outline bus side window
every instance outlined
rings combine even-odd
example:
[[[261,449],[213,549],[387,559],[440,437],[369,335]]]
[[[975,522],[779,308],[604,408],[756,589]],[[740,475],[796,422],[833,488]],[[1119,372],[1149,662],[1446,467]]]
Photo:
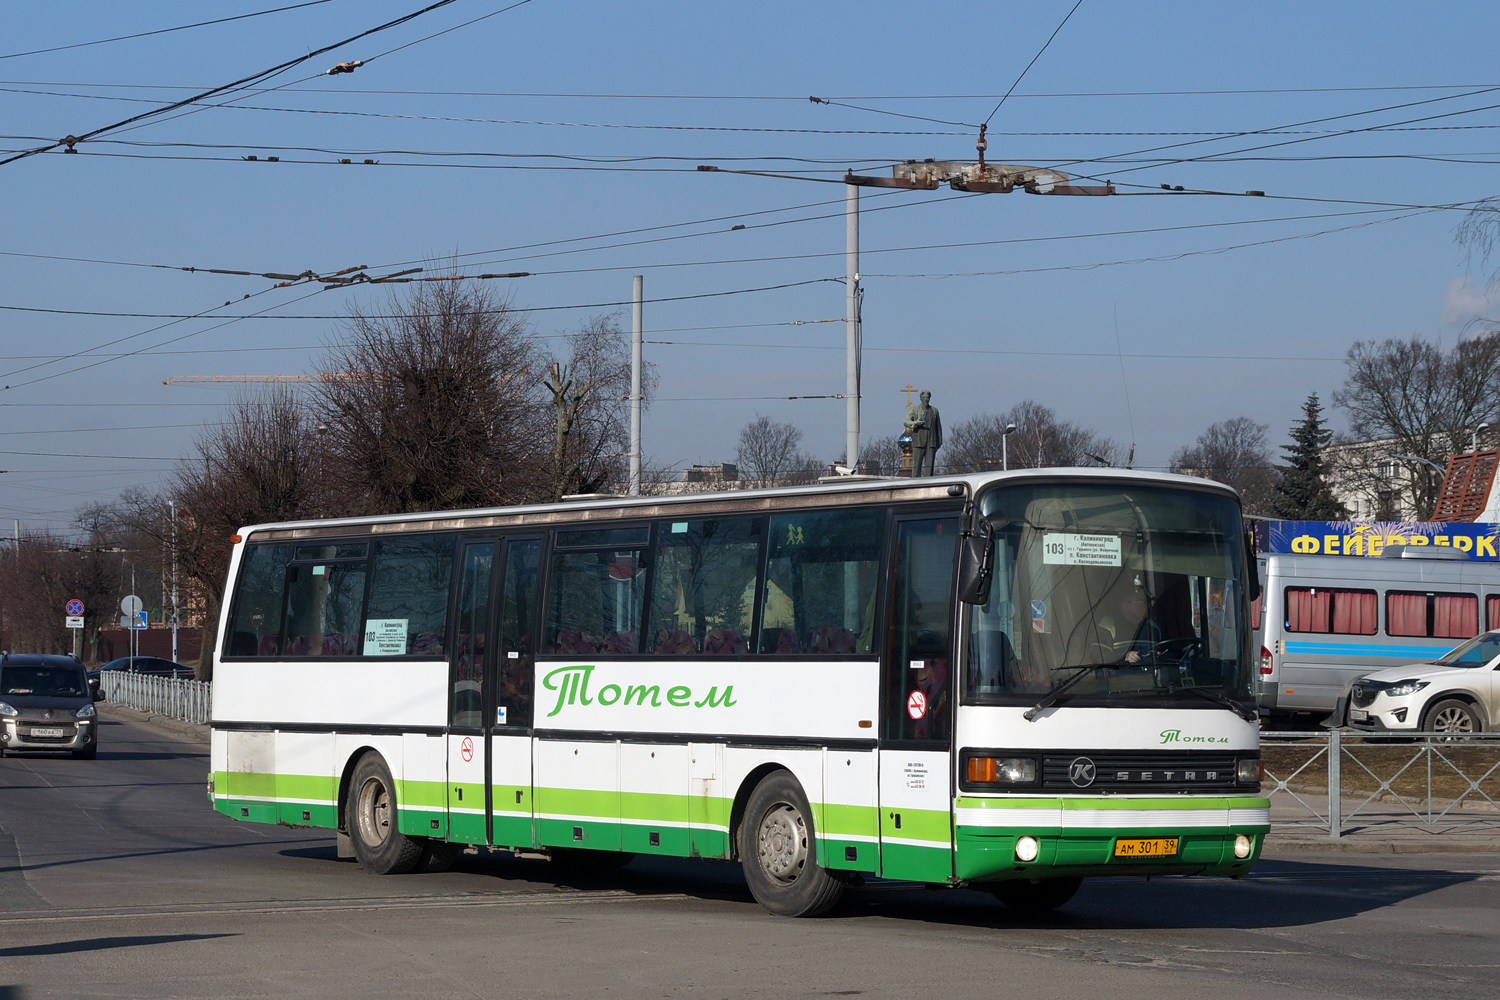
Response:
[[[323,545],[299,545],[295,560],[286,572],[285,637],[281,653],[282,657],[345,657],[358,655],[363,631],[361,618],[367,575],[367,543],[335,543]]]
[[[761,588],[759,652],[771,654],[869,654],[873,652],[876,585],[886,512],[882,509],[784,513],[770,517],[767,541],[767,568]]]
[[[1387,616],[1386,634],[1397,636],[1460,638],[1471,638],[1478,634],[1478,598],[1471,594],[1443,594],[1427,592],[1404,592],[1390,591],[1386,594]]]
[[[764,522],[759,516],[706,520],[666,522],[658,525],[651,610],[645,651],[661,655],[729,655],[749,652]]]
[[[1500,627],[1500,595],[1487,595],[1486,600],[1486,630],[1494,630]]]
[[[643,616],[647,573],[644,549],[612,547],[587,551],[554,551],[549,582],[543,654],[559,655],[634,654],[640,652],[639,633]],[[569,533],[559,532],[559,545]]]
[[[452,535],[420,535],[376,540],[360,654],[366,656],[422,655],[443,657],[447,622],[447,611],[456,537]]]
[[[1375,591],[1300,587],[1287,587],[1284,592],[1285,628],[1288,632],[1373,635],[1377,633],[1378,598]]]
[[[280,653],[281,627],[287,564],[291,555],[291,546],[284,544],[253,544],[248,546],[242,559],[233,597],[234,614],[224,654],[233,657],[273,657]]]

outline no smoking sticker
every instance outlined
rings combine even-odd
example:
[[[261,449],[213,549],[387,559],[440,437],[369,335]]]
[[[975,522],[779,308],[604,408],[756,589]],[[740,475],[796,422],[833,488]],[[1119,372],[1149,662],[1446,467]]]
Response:
[[[927,705],[925,695],[920,691],[913,691],[908,698],[907,707],[908,713],[911,718],[915,720],[921,719],[925,716]]]
[[[468,737],[464,737],[461,742],[460,747],[461,758],[466,762],[472,761],[474,754],[474,746],[472,738]]]

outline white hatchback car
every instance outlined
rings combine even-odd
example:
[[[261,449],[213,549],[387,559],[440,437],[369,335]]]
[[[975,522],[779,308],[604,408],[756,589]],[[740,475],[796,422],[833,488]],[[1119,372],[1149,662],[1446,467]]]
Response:
[[[1351,727],[1368,731],[1415,731],[1461,734],[1487,730],[1500,724],[1500,630],[1482,633],[1432,662],[1412,664],[1371,673],[1354,681],[1349,689],[1347,720]]]

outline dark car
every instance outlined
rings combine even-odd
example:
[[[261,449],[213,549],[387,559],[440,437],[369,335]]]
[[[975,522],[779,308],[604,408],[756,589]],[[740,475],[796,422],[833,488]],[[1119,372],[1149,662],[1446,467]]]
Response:
[[[82,663],[70,655],[0,654],[0,757],[7,750],[71,751],[76,758],[94,759],[98,747],[97,718],[94,702]]]
[[[162,658],[145,656],[119,658],[108,662],[102,666],[88,671],[89,682],[92,689],[97,690],[99,686],[99,679],[102,671],[125,671],[148,675],[172,677],[184,679],[195,679],[195,672],[193,667]]]

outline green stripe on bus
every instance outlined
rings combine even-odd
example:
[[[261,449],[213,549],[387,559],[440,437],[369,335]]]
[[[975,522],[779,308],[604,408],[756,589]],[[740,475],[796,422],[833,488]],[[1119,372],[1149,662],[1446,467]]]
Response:
[[[953,817],[950,811],[885,807],[881,819],[881,837],[886,838],[939,842],[945,844],[951,842]]]
[[[982,880],[1024,872],[1029,878],[1054,873],[1060,868],[1077,874],[1145,874],[1193,869],[1209,874],[1230,874],[1247,871],[1256,859],[1268,826],[1239,825],[1217,828],[1181,828],[1156,824],[1096,829],[1061,829],[1056,827],[1008,828],[957,826],[956,873],[959,878]],[[1178,838],[1178,853],[1164,858],[1115,858],[1114,843],[1120,838]],[[1023,864],[1015,857],[1015,843],[1021,835],[1031,835],[1039,841],[1036,861]],[[1252,838],[1252,853],[1248,859],[1236,859],[1233,854],[1234,839],[1240,833]]]

